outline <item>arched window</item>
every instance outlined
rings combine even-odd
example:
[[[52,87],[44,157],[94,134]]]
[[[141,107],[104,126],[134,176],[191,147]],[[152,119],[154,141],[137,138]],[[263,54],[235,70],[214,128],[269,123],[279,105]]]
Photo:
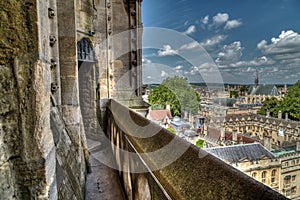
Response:
[[[85,62],[95,62],[94,57],[94,53],[91,45],[90,44],[87,39],[83,38],[77,44],[77,53],[78,61]]]
[[[253,173],[252,174],[252,178],[256,179],[257,177],[257,173],[255,172]]]
[[[267,172],[265,171],[263,171],[261,175],[262,181],[264,184],[266,182],[266,178]]]

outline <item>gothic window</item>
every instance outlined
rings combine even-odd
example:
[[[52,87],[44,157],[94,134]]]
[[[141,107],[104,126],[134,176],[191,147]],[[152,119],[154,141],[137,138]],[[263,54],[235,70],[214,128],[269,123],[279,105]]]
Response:
[[[84,38],[80,40],[77,44],[77,56],[79,61],[89,62],[93,62],[95,61],[94,58],[94,53],[92,48],[90,44],[87,39]]]
[[[291,179],[294,183],[296,180],[296,175],[293,175]]]

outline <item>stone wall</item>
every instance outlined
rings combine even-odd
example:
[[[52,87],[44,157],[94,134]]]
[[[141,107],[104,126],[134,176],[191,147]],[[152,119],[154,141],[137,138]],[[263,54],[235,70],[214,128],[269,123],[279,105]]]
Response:
[[[78,103],[79,96],[78,91],[74,90],[74,86],[78,85],[77,77],[69,74],[70,70],[77,74],[76,45],[76,37],[72,38],[70,32],[65,32],[59,24],[60,20],[68,19],[63,23],[72,22],[72,15],[61,16],[68,10],[58,10],[64,1],[55,1],[29,0],[23,1],[5,0],[0,2],[0,34],[1,38],[0,45],[0,145],[0,199],[83,199],[84,192],[87,155],[86,148],[84,130]],[[59,36],[64,46],[69,41],[74,44],[73,48],[62,47],[70,51],[61,51]],[[68,4],[74,11],[74,5]],[[49,100],[52,95],[52,101]]]
[[[38,30],[46,20],[38,19],[38,15],[47,5],[43,1],[39,2],[31,0],[23,1],[5,1],[0,2],[0,11],[1,19],[0,32],[1,36],[0,49],[0,77],[1,98],[0,101],[0,127],[1,125],[0,146],[1,151],[0,166],[1,170],[0,177],[0,193],[1,199],[29,199],[36,198],[43,199],[56,197],[55,176],[55,150],[50,127],[50,67],[44,58],[47,57],[48,39],[47,30]],[[40,44],[45,41],[46,51],[40,51]]]

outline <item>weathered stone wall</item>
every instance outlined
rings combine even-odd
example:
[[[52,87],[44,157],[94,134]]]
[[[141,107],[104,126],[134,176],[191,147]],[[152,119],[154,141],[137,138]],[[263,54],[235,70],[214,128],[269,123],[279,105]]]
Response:
[[[51,109],[51,129],[53,134],[56,151],[56,182],[58,193],[57,199],[83,199],[84,192],[85,176],[84,172],[86,171],[85,166],[85,160],[88,152],[84,151],[82,147],[78,150],[74,148],[74,143],[71,138],[72,138],[70,131],[66,127],[63,120],[58,108],[53,106]],[[80,144],[80,146],[84,146],[84,144]],[[80,141],[85,142],[85,139]]]
[[[86,167],[89,164],[85,132],[92,133],[97,133],[96,112],[96,98],[106,98],[111,97],[118,98],[139,96],[135,90],[141,83],[137,76],[142,73],[137,71],[139,51],[137,53],[138,41],[136,27],[140,25],[140,14],[135,13],[140,7],[140,3],[133,1],[111,0],[28,0],[23,1],[11,0],[2,0],[0,4],[0,146],[0,199],[83,199],[84,194]],[[90,43],[95,53],[95,62],[85,67],[81,77],[80,76],[76,43],[85,37]],[[125,54],[114,58],[114,51],[123,45],[127,48]],[[114,38],[113,34],[129,30],[126,38]],[[84,80],[80,86],[80,78]],[[129,71],[128,75],[121,79]]]
[[[65,54],[59,55],[59,46],[58,35],[59,31],[56,4],[56,0],[46,1],[41,0],[11,1],[5,0],[0,2],[0,35],[1,39],[0,44],[0,199],[83,199],[84,193],[87,154],[84,132],[78,103],[69,109],[68,101],[78,100],[78,91],[74,91],[72,83],[64,82],[63,88],[60,82],[60,66],[69,72],[65,60],[60,61],[61,56],[70,57]],[[76,43],[75,41],[73,56],[73,70],[77,71],[76,58]],[[70,88],[73,96],[64,92]],[[78,81],[76,76],[71,76],[77,85]],[[61,31],[60,35],[66,40],[66,35]],[[50,8],[54,14],[50,16],[49,12]],[[60,91],[64,91],[63,100]],[[50,99],[52,92],[52,105]],[[65,19],[73,19],[70,17]]]
[[[39,30],[45,21],[38,18],[38,14],[47,6],[45,2],[38,2],[33,0],[21,1],[7,1],[5,0],[0,2],[0,11],[1,19],[0,32],[1,36],[0,49],[0,77],[1,92],[0,105],[0,123],[1,129],[0,142],[1,150],[0,167],[1,171],[0,176],[0,195],[1,199],[32,199],[36,198],[43,199],[56,197],[56,190],[54,174],[55,164],[55,151],[50,128],[50,75],[49,66],[44,58],[47,57],[48,39],[47,30]],[[46,51],[39,51],[39,43],[44,43]]]

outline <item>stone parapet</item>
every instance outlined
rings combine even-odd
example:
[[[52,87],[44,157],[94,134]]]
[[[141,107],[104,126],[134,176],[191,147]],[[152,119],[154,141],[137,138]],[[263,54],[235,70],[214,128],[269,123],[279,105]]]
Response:
[[[127,197],[134,199],[273,199],[286,199],[285,197],[268,187],[258,182],[213,156],[191,144],[186,142],[175,135],[162,128],[146,119],[139,114],[129,109],[115,101],[111,100],[108,104],[107,115],[107,134],[110,139],[115,157],[116,166],[119,171],[120,178],[124,185]]]

